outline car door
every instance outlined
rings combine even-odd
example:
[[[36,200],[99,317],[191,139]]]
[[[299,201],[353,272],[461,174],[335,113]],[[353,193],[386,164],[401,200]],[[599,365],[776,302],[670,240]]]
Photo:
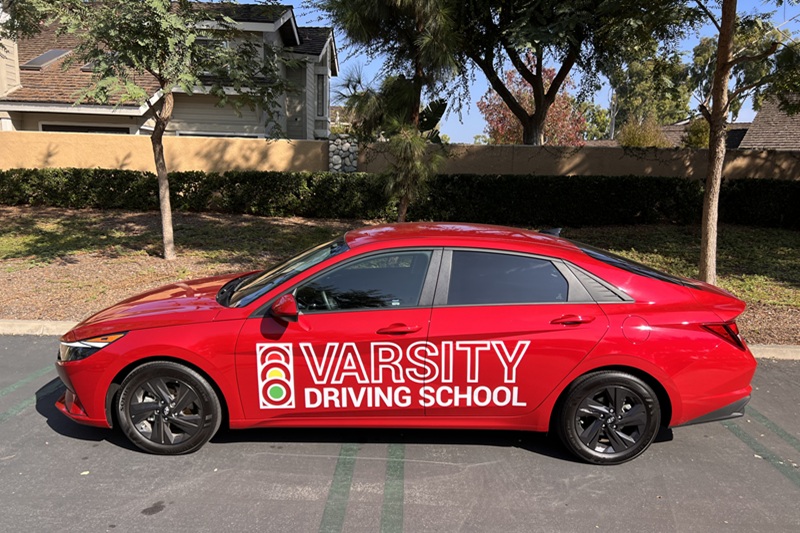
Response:
[[[606,316],[564,264],[556,259],[510,252],[466,249],[445,250],[440,278],[431,318],[429,342],[438,348],[437,360],[441,371],[422,391],[427,415],[442,416],[516,416],[532,411],[601,339],[609,325]]]
[[[294,295],[299,313],[296,321],[288,321],[268,315],[248,319],[242,329],[236,346],[236,365],[245,415],[252,419],[283,417],[378,417],[424,415],[418,393],[426,377],[426,340],[434,290],[442,253],[441,249],[404,249],[366,254],[334,266],[292,288],[289,293]]]

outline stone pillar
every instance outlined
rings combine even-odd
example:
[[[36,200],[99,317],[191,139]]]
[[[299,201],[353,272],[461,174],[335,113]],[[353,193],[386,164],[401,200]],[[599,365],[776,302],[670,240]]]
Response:
[[[332,172],[342,172],[349,173],[358,171],[358,146],[356,141],[350,135],[344,134],[334,134],[329,137],[329,170]]]

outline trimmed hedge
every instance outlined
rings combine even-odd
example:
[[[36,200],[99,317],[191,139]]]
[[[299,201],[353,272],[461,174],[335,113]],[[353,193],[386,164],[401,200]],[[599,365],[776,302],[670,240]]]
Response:
[[[410,208],[409,219],[479,222],[523,226],[588,226],[666,223],[692,224],[700,222],[704,184],[700,181],[683,178],[589,176],[438,175],[428,183],[426,194]],[[384,180],[380,175],[330,173],[231,171],[226,173],[178,172],[170,174],[172,205],[176,211],[243,213],[265,216],[302,216],[316,218],[337,218],[394,219],[397,207],[386,197]],[[158,210],[157,181],[154,174],[134,171],[94,169],[14,169],[0,172],[0,203],[8,205],[37,205],[70,208],[114,208],[134,210]],[[773,227],[800,228],[800,181],[745,179],[723,182],[720,202],[722,222]]]
[[[699,220],[702,209],[703,186],[700,181],[681,178],[660,178],[631,176],[613,177],[490,175],[440,175],[430,181],[428,200],[412,206],[411,215],[415,218],[471,221],[517,226],[593,226],[669,222],[685,224]]]

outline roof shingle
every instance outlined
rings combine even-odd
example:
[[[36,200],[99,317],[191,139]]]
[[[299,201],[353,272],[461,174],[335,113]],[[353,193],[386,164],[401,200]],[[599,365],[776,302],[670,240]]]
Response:
[[[332,33],[332,29],[328,27],[298,27],[298,33],[302,42],[297,46],[288,48],[289,51],[300,54],[305,54],[315,56],[321,55],[325,48]]]
[[[742,140],[739,149],[778,150],[800,150],[800,115],[791,116],[780,110],[778,103],[773,99],[766,99],[754,119],[752,125]]]
[[[76,102],[80,92],[90,86],[93,73],[81,71],[82,64],[73,64],[66,69],[62,68],[69,55],[39,70],[20,70],[20,79],[21,87],[0,99],[4,102],[71,105]],[[74,49],[78,44],[78,39],[73,35],[57,35],[55,25],[41,29],[41,33],[28,39],[21,40],[17,45],[20,66],[52,49]],[[148,74],[134,75],[134,81],[152,95],[159,90],[158,82]],[[138,107],[134,102],[122,105]],[[112,104],[119,103],[112,100]]]

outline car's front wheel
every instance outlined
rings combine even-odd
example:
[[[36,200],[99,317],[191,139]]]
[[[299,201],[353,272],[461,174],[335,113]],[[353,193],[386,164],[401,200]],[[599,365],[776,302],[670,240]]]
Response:
[[[220,427],[222,411],[219,400],[214,390],[205,378],[192,369],[177,363],[165,361],[144,363],[132,371],[122,383],[117,403],[119,424],[125,434],[132,443],[141,449],[151,453],[166,455],[183,454],[193,452],[210,440]]]
[[[654,440],[660,424],[660,408],[657,396],[649,385],[637,377],[623,372],[611,371],[599,371],[584,376],[571,385],[562,404],[557,423],[559,436],[569,450],[584,460],[596,464],[619,464],[630,460],[642,454]]]

